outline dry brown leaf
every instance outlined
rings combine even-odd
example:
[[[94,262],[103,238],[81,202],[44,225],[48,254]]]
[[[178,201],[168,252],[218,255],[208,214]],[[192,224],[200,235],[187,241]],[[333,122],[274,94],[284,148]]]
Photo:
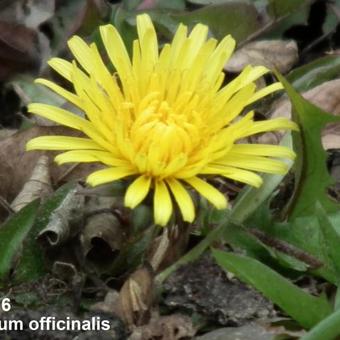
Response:
[[[120,292],[119,299],[119,316],[130,326],[138,326],[146,324],[149,322],[151,315],[151,308],[153,300],[153,296],[154,276],[151,268],[143,267],[136,270],[125,282]]]
[[[162,234],[154,239],[150,248],[148,252],[147,258],[149,262],[155,271],[155,272],[159,272],[167,267],[173,263],[181,257],[187,248],[189,237],[191,230],[191,225],[187,223],[183,223],[182,225],[173,225],[166,229],[164,229]]]
[[[248,65],[258,66],[260,65],[265,66],[271,69],[277,69],[280,73],[287,73],[298,60],[298,50],[296,42],[292,40],[287,41],[279,40],[263,40],[261,41],[252,42],[244,46],[235,52],[226,65],[225,70],[229,72],[239,73]]]
[[[46,245],[53,246],[60,245],[77,234],[82,226],[82,222],[84,213],[84,207],[85,199],[83,195],[79,195],[78,192],[80,186],[78,186],[70,191],[59,206],[52,213],[49,218],[49,221],[46,227],[39,233],[38,237],[39,241]]]
[[[192,320],[187,316],[178,314],[174,314],[169,316],[161,316],[154,314],[152,318],[148,324],[141,327],[136,328],[128,339],[129,340],[151,340],[155,339],[164,340],[179,340],[190,339],[197,333],[192,323]]]
[[[0,141],[4,139],[8,138],[16,133],[18,131],[15,129],[0,129]]]
[[[169,228],[164,228],[163,233],[153,241],[153,250],[150,254],[149,257],[150,261],[149,259],[150,264],[155,272],[157,271],[164,259],[169,249],[170,245],[169,232]]]
[[[124,240],[125,227],[121,225],[119,219],[115,216],[113,207],[116,202],[116,198],[112,196],[110,197],[94,197],[96,196],[90,198],[86,205],[86,211],[87,217],[85,226],[80,236],[83,254],[90,261],[100,264],[113,261],[119,251]]]
[[[34,200],[38,198],[43,198],[52,192],[52,188],[50,179],[49,168],[49,161],[47,155],[42,155],[37,161],[36,165],[33,170],[30,179],[26,183],[23,188],[11,204],[11,208],[16,212],[20,210],[28,204]]]
[[[17,195],[29,178],[40,156],[45,154],[49,157],[49,161],[52,183],[54,185],[59,184],[62,177],[64,182],[71,180],[77,180],[84,179],[89,173],[102,167],[102,166],[96,163],[79,164],[75,167],[72,165],[57,166],[53,161],[56,152],[25,151],[25,146],[28,140],[41,135],[65,135],[72,136],[79,135],[76,132],[64,127],[34,127],[32,128],[18,132],[7,138],[0,140],[0,196],[11,202]]]
[[[312,103],[325,111],[336,115],[340,115],[340,79],[328,81],[312,89],[302,93],[303,97]],[[322,139],[323,147],[326,149],[340,148],[340,128],[339,124],[333,123],[326,126],[326,127],[322,132]],[[269,116],[272,118],[282,117],[291,118],[291,103],[287,97],[276,102],[275,106],[271,115]],[[258,143],[265,143],[278,144],[285,133],[282,131],[272,133],[274,132],[266,133],[258,138]]]
[[[0,21],[0,81],[6,80],[10,77],[19,72],[38,70],[40,64],[39,47],[39,39],[36,31],[18,23],[13,23],[5,21]]]

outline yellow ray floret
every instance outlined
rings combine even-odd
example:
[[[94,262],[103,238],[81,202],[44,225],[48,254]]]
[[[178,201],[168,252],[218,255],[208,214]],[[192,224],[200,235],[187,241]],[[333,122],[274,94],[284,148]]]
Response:
[[[281,146],[239,143],[246,137],[268,131],[298,128],[293,122],[284,118],[254,122],[252,110],[241,117],[248,105],[282,88],[279,82],[258,90],[255,81],[269,71],[263,66],[247,66],[240,75],[222,87],[224,79],[223,67],[233,52],[236,43],[230,35],[218,42],[208,36],[208,27],[198,23],[189,34],[187,26],[180,24],[172,41],[159,50],[156,32],[149,15],[137,15],[137,27],[138,39],[133,42],[131,59],[118,31],[111,25],[100,26],[100,32],[104,47],[115,71],[109,71],[94,44],[89,45],[77,35],[69,40],[68,45],[76,60],[69,62],[59,58],[50,59],[49,65],[73,86],[73,90],[68,90],[46,79],[37,79],[38,83],[57,93],[83,112],[83,116],[51,105],[35,103],[29,105],[28,111],[84,133],[82,137],[54,136],[43,136],[32,139],[27,145],[27,150],[65,150],[55,158],[59,164],[70,162],[98,162],[107,167],[88,175],[87,182],[93,186],[128,178],[130,183],[125,194],[125,205],[132,209],[139,205],[152,191],[155,223],[164,226],[170,221],[175,205],[179,209],[185,222],[193,222],[196,213],[190,190],[195,190],[217,208],[222,209],[227,208],[227,197],[207,181],[208,177],[220,176],[257,187],[262,184],[262,179],[258,172],[285,174],[288,169],[282,159],[295,159],[294,151]]]

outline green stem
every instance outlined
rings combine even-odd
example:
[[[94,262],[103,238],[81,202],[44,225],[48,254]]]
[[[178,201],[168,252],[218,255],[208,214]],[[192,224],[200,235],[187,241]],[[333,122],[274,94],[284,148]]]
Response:
[[[326,318],[324,319],[313,328],[312,328],[310,332],[309,332],[300,339],[302,340],[331,340],[335,339],[339,334],[340,336],[340,310],[338,310]]]

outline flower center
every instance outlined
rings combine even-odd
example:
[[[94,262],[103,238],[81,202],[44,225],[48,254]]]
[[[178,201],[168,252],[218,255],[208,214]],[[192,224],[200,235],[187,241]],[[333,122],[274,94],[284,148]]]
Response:
[[[167,177],[186,165],[190,159],[195,153],[196,148],[202,144],[203,137],[200,133],[200,121],[194,106],[190,112],[183,112],[180,104],[171,105],[165,100],[159,97],[159,93],[151,93],[144,98],[135,112],[135,118],[132,122],[129,135],[133,150],[136,157],[135,163],[141,172],[148,172],[153,176]]]

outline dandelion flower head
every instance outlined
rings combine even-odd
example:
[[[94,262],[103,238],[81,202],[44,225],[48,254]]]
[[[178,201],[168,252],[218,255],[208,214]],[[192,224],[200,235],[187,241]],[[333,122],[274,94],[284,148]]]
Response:
[[[180,24],[171,43],[165,44],[159,52],[156,32],[149,15],[137,15],[137,27],[138,39],[133,42],[131,59],[118,31],[111,25],[100,26],[100,34],[109,59],[115,71],[110,71],[103,60],[95,44],[88,44],[76,35],[69,40],[68,45],[75,59],[71,62],[58,58],[51,58],[48,64],[71,84],[72,92],[46,79],[37,79],[37,83],[44,85],[66,99],[84,113],[83,117],[62,108],[40,103],[30,103],[28,111],[82,132],[83,137],[57,136],[41,136],[28,141],[27,150],[64,150],[56,158],[56,163],[79,162],[101,162],[106,168],[91,173],[87,178],[88,184],[95,186],[126,178],[131,181],[126,191],[124,200],[127,207],[134,208],[144,200],[149,192],[153,192],[154,223],[165,226],[169,221],[176,203],[185,222],[192,222],[196,214],[190,190],[194,189],[218,209],[227,207],[227,197],[206,181],[211,177],[220,176],[257,187],[262,184],[262,179],[258,172],[284,174],[288,169],[282,158],[294,158],[294,152],[287,147],[261,144],[250,144],[238,142],[252,135],[268,131],[297,128],[289,119],[281,118],[264,121],[253,121],[254,112],[247,110],[248,106],[263,97],[283,87],[278,82],[258,90],[255,81],[268,72],[268,68],[247,66],[235,79],[223,86],[224,78],[223,68],[234,50],[235,42],[230,35],[219,41],[208,37],[208,27],[198,23],[189,33],[186,25]]]

